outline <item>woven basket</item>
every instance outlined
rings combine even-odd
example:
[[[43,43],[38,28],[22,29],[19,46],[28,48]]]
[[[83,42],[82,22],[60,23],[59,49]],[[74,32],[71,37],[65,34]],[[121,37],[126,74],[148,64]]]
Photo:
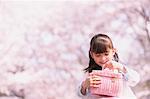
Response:
[[[120,73],[114,73],[113,71],[103,70],[93,70],[91,74],[90,72],[90,76],[91,76],[95,75],[100,76],[101,82],[98,87],[90,87],[90,90],[91,94],[100,95],[114,96],[118,96],[120,93],[121,95],[121,93],[123,89],[123,83],[122,74]]]

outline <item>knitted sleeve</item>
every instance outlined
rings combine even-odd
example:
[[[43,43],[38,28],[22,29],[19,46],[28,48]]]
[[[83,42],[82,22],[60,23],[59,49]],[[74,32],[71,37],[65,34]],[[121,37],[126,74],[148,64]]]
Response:
[[[128,85],[131,86],[133,86],[137,85],[137,84],[140,80],[140,75],[134,70],[130,68],[126,67],[125,67],[127,71],[124,75],[125,80],[126,80]]]

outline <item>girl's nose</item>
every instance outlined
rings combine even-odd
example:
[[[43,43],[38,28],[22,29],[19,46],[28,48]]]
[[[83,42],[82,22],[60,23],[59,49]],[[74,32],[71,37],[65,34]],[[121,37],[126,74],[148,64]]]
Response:
[[[101,58],[101,61],[105,61],[106,59],[105,55],[104,57],[103,55]]]

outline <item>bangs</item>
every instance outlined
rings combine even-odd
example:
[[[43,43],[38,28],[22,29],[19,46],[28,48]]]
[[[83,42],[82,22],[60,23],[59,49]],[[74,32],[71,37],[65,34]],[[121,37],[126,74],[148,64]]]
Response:
[[[105,40],[104,41],[102,40],[98,41],[97,41],[93,43],[90,49],[91,51],[97,54],[102,53],[109,52],[109,49],[113,48],[112,47],[110,43],[111,42],[109,42]]]

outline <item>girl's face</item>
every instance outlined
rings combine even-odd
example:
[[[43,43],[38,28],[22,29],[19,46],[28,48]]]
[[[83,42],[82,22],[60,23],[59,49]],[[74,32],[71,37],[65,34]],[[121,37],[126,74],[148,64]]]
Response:
[[[90,53],[96,64],[97,64],[103,67],[103,65],[109,61],[111,61],[112,60],[114,55],[116,51],[115,49],[109,49],[108,52],[97,54],[93,52],[90,52]]]

